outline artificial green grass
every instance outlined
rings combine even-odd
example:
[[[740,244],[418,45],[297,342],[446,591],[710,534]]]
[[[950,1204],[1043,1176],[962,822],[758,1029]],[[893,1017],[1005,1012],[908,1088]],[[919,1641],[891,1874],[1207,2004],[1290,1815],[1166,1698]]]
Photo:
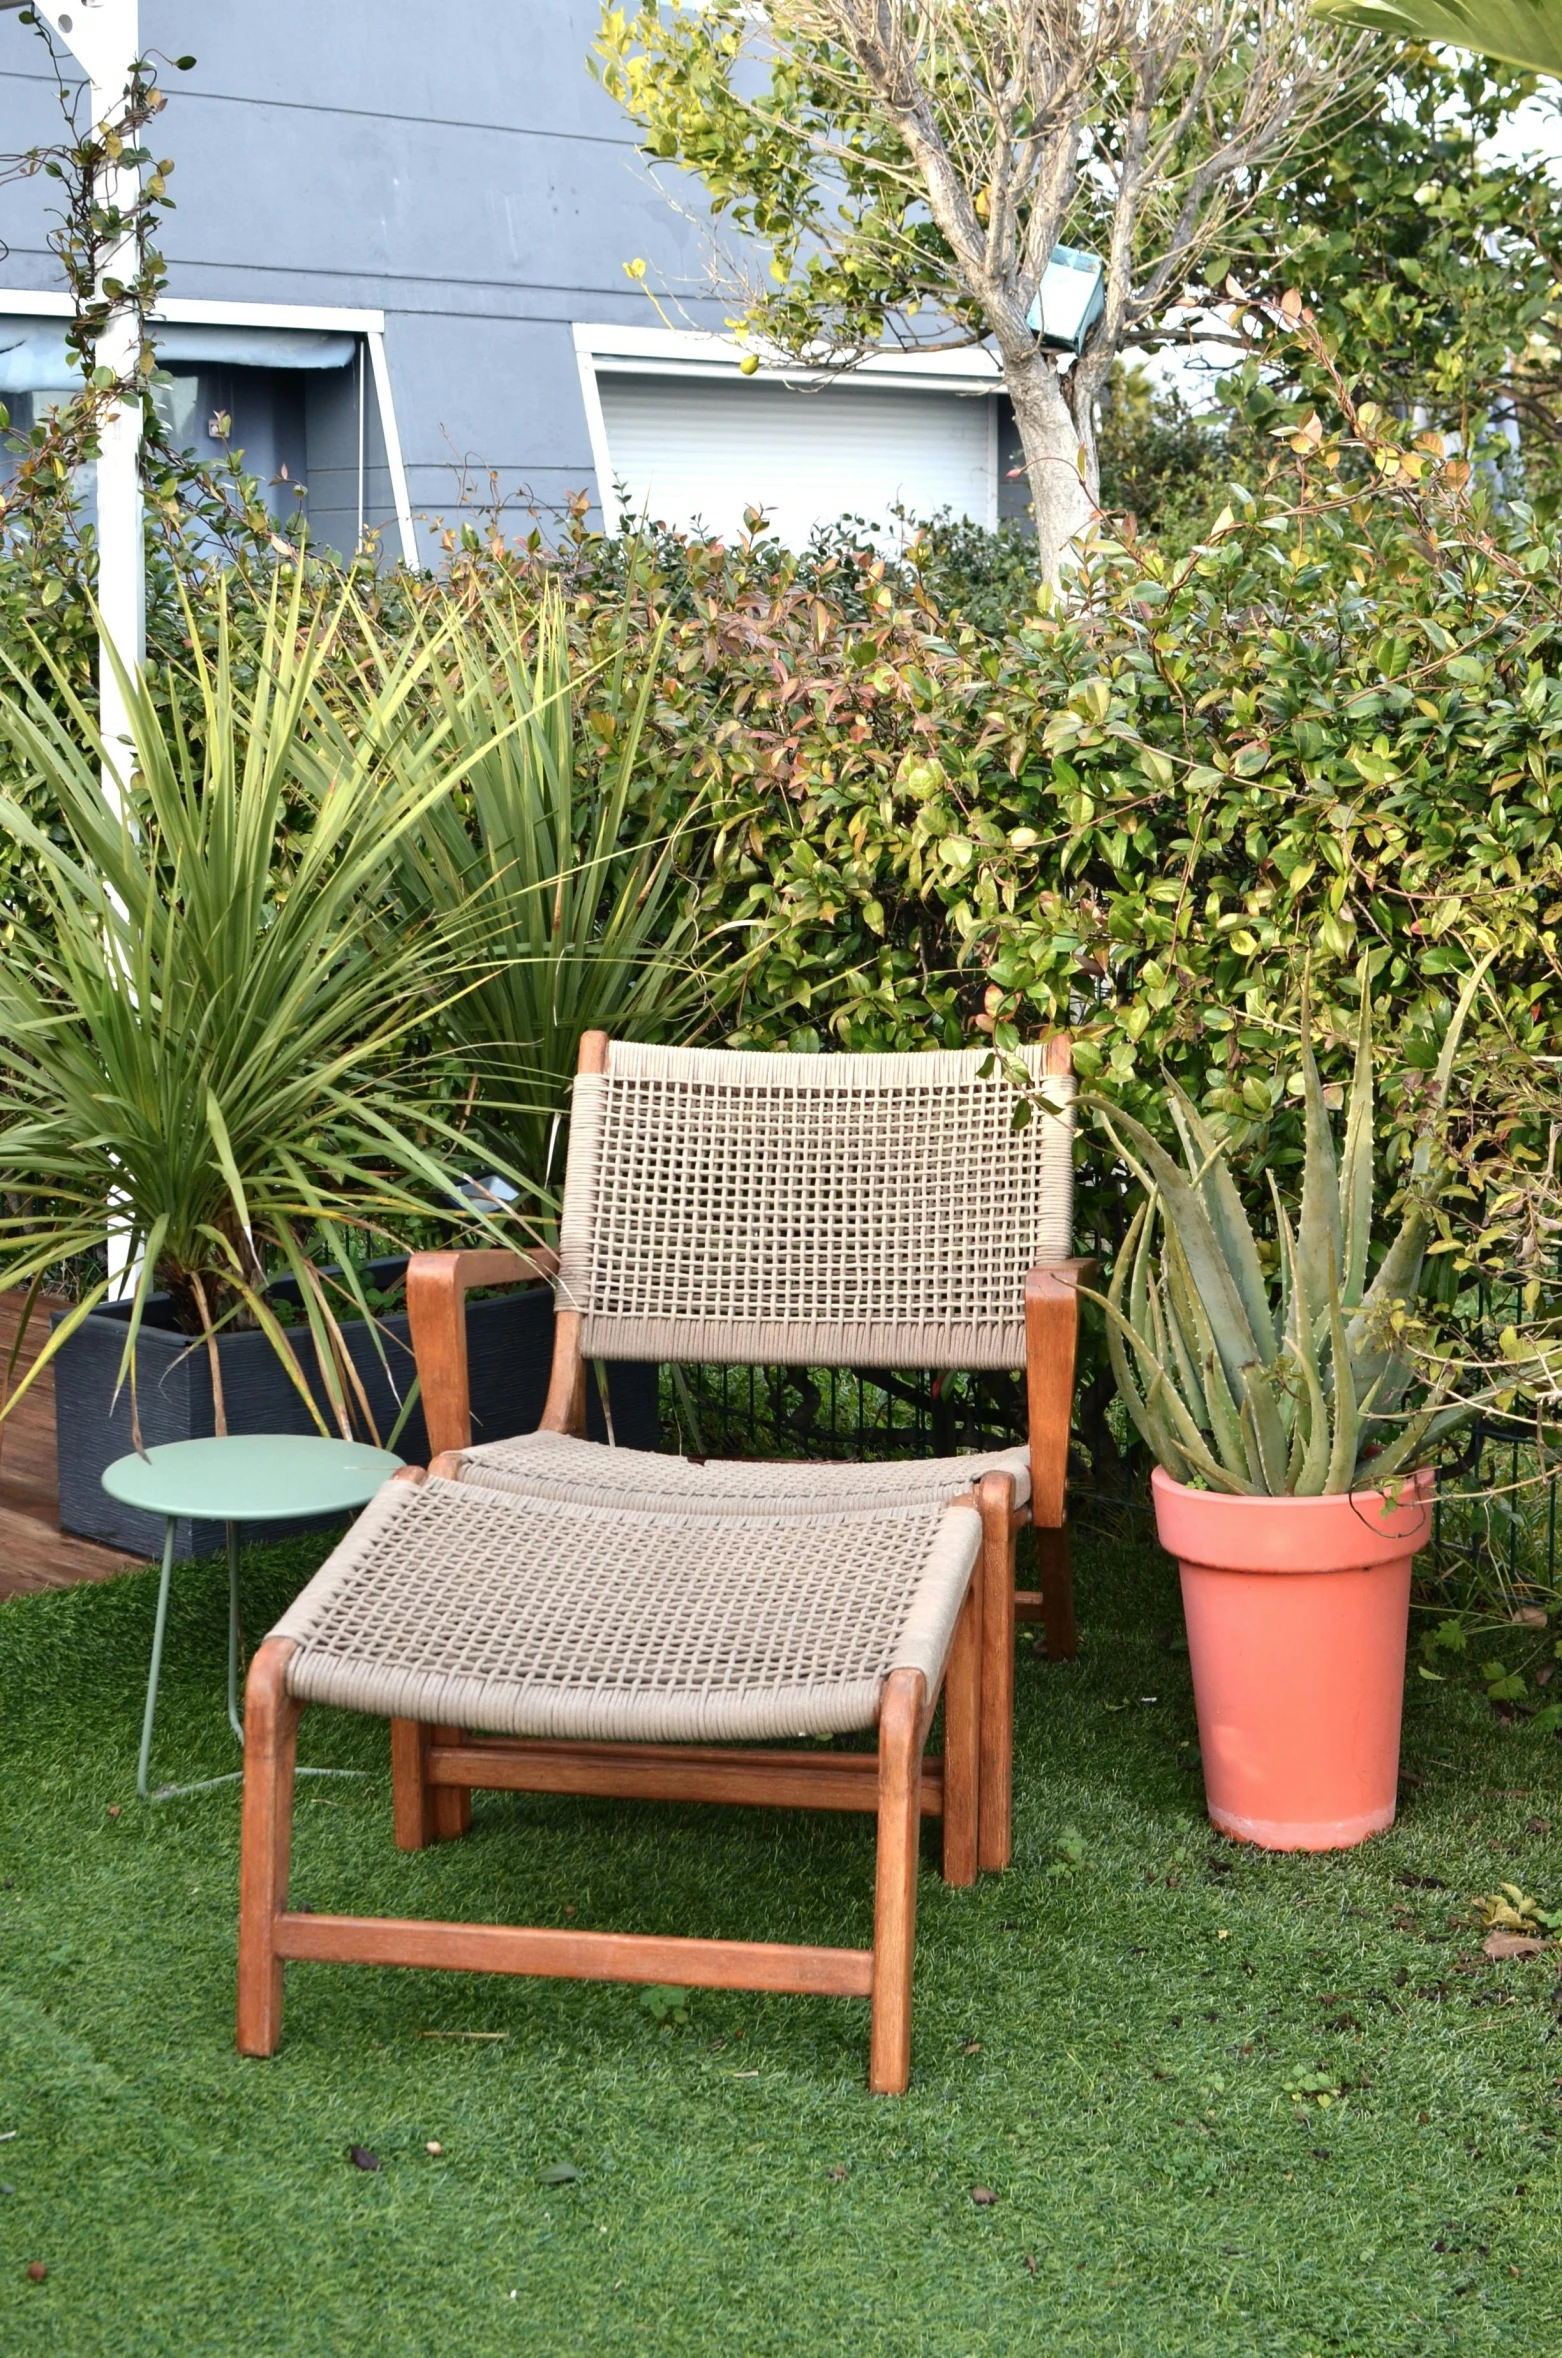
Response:
[[[1469,1901],[1507,1879],[1562,1904],[1557,1743],[1501,1729],[1472,1695],[1412,1680],[1404,1748],[1410,1783],[1398,1829],[1348,1856],[1272,1858],[1221,1843],[1202,1823],[1186,1656],[1164,1650],[1176,1585],[1160,1556],[1099,1542],[1080,1547],[1081,1662],[1051,1669],[1020,1648],[1015,1866],[968,1893],[942,1889],[930,1827],[920,1899],[913,2091],[900,2102],[867,2096],[865,2004],[694,1992],[685,2023],[659,2023],[631,1988],[293,1965],[280,2055],[246,2062],[232,2050],[237,1787],[140,1809],[132,1779],[152,1576],[0,1606],[0,2132],[0,2350],[60,2358],[516,2354],[529,2358],[761,2358],[770,2353],[1286,2358],[1562,2349],[1558,2148],[1562,1986],[1551,1963],[1488,1965]],[[302,1758],[372,1773],[300,1784],[293,1893],[315,1907],[863,1944],[871,1931],[869,1820],[479,1795],[470,1839],[410,1858],[392,1848],[384,1727],[317,1711],[304,1720]],[[223,1569],[214,1563],[179,1571],[156,1768],[174,1779],[233,1765],[222,1709]],[[263,1627],[321,1553],[316,1541],[246,1559],[248,1612]],[[1328,2106],[1286,2092],[1300,2072],[1340,2090]]]

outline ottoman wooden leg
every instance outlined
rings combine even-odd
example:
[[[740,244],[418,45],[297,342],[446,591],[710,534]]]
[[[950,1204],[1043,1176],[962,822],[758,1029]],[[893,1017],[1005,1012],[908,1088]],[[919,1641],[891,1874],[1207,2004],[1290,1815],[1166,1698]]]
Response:
[[[275,1923],[287,1904],[297,1732],[301,1707],[286,1694],[286,1669],[295,1648],[292,1640],[271,1638],[259,1649],[246,1686],[246,1738],[242,1818],[237,2037],[239,2051],[256,2057],[273,2054],[281,2037],[284,1964],[275,1949]]]

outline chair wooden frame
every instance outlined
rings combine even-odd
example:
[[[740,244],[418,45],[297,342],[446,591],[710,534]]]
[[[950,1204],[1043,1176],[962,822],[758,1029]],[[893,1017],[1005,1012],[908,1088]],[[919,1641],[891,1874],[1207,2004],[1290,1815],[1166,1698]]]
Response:
[[[1001,1525],[989,1518],[984,1531],[983,1709],[978,1863],[983,1872],[1006,1869],[1012,1854],[1012,1729],[1015,1621],[1040,1621],[1049,1662],[1075,1659],[1077,1648],[1066,1503],[1067,1461],[1076,1365],[1079,1311],[1078,1284],[1094,1267],[1088,1260],[1074,1259],[1032,1269],[1025,1285],[1026,1391],[1032,1496]],[[558,1256],[550,1247],[523,1252],[481,1248],[420,1253],[411,1258],[407,1278],[408,1313],[434,1472],[455,1472],[455,1459],[473,1443],[464,1299],[474,1288],[548,1280],[557,1270]],[[585,1433],[587,1372],[578,1311],[557,1310],[550,1386],[539,1429],[579,1437]],[[1015,1538],[1027,1522],[1035,1527],[1040,1585],[1032,1591],[1015,1588]],[[607,1064],[608,1034],[591,1031],[582,1036],[578,1070],[601,1073]],[[1046,1071],[1063,1075],[1072,1071],[1071,1042],[1062,1034],[1047,1044]]]
[[[468,1831],[473,1790],[529,1791],[817,1808],[872,1813],[878,1826],[873,1947],[862,1950],[306,1914],[287,1907],[296,1733],[302,1707],[286,1693],[292,1639],[271,1637],[258,1651],[248,1678],[237,2044],[245,2054],[270,2055],[280,2039],[284,1964],[294,1958],[870,1997],[870,2087],[898,2094],[909,2080],[912,1968],[921,1819],[941,1818],[943,1879],[959,1887],[1009,1863],[1012,1835],[1012,1717],[1016,1613],[1044,1621],[1050,1655],[1073,1654],[1074,1635],[1064,1499],[1077,1327],[1076,1281],[1085,1263],[1034,1270],[1024,1293],[1032,1502],[1016,1509],[1012,1474],[985,1472],[973,1487],[983,1540],[940,1685],[929,1693],[921,1671],[892,1672],[882,1696],[875,1752],[806,1752],[732,1746],[522,1741],[392,1719],[391,1744],[395,1842],[409,1851]],[[408,1307],[435,1476],[450,1472],[471,1439],[464,1296],[474,1287],[545,1280],[558,1265],[553,1252],[482,1249],[418,1254],[408,1267]],[[585,1427],[586,1377],[579,1313],[560,1309],[543,1430],[579,1436]],[[1015,1593],[1015,1534],[1027,1518],[1036,1522],[1043,1563],[1040,1590]],[[608,1037],[592,1032],[581,1041],[580,1070],[604,1070]],[[943,1755],[924,1757],[938,1702],[944,1702]],[[1069,1070],[1068,1042],[1059,1042],[1049,1070]]]

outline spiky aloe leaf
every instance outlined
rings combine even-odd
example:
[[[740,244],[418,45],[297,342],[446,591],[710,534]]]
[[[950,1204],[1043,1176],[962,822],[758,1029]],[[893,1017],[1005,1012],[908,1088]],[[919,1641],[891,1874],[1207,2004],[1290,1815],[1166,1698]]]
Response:
[[[1159,1194],[1163,1219],[1176,1228],[1234,1395],[1241,1391],[1243,1367],[1256,1362],[1266,1364],[1275,1351],[1267,1317],[1261,1337],[1253,1334],[1242,1300],[1197,1190],[1143,1126],[1117,1109],[1101,1108],[1104,1125],[1116,1148],[1149,1191]],[[1137,1151],[1125,1147],[1119,1131],[1128,1132]]]
[[[1143,1332],[1149,1322],[1149,1282],[1152,1265],[1151,1250],[1159,1200],[1151,1190],[1130,1228],[1128,1243],[1124,1247],[1128,1277],[1127,1315],[1132,1327]],[[1121,1304],[1121,1289],[1117,1287],[1113,1295]]]
[[[1255,1337],[1262,1338],[1271,1322],[1269,1299],[1256,1243],[1228,1164],[1226,1142],[1216,1137],[1179,1084],[1170,1080],[1168,1087],[1172,1114],[1214,1234],[1224,1254]]]
[[[1379,1487],[1407,1465],[1414,1467],[1435,1443],[1467,1424],[1478,1411],[1480,1403],[1474,1400],[1431,1405],[1405,1422],[1397,1439],[1367,1461],[1363,1471],[1369,1475],[1373,1487]]]
[[[1244,1395],[1241,1414],[1245,1430],[1251,1430],[1256,1457],[1255,1470],[1261,1472],[1264,1489],[1271,1495],[1285,1495],[1290,1442],[1281,1418],[1273,1386],[1274,1368],[1251,1362],[1243,1372]]]
[[[1334,1435],[1321,1488],[1327,1494],[1336,1494],[1351,1489],[1361,1447],[1361,1426],[1355,1380],[1348,1351],[1337,1280],[1331,1288],[1330,1321],[1334,1363]]]
[[[1237,1407],[1227,1383],[1209,1326],[1174,1236],[1168,1238],[1168,1282],[1185,1296],[1185,1314],[1194,1343],[1209,1432],[1217,1454],[1230,1471],[1251,1483],[1255,1470],[1248,1462]]]
[[[1185,1480],[1191,1469],[1164,1416],[1159,1413],[1159,1387],[1152,1376],[1149,1400],[1141,1392],[1124,1349],[1125,1337],[1132,1343],[1137,1354],[1150,1359],[1134,1324],[1124,1318],[1121,1305],[1130,1270],[1137,1267],[1144,1254],[1144,1240],[1153,1214],[1153,1199],[1149,1199],[1138,1208],[1115,1264],[1108,1296],[1100,1297],[1087,1288],[1081,1288],[1106,1311],[1108,1356],[1118,1390],[1134,1424],[1158,1461],[1177,1480]]]
[[[1159,1290],[1164,1302],[1164,1328],[1171,1346],[1170,1356],[1182,1396],[1202,1431],[1210,1429],[1198,1363],[1198,1340],[1192,1290],[1186,1278],[1186,1264],[1176,1247],[1174,1233],[1168,1235]]]
[[[1305,1313],[1303,1323],[1311,1336],[1326,1333],[1338,1272],[1343,1260],[1339,1202],[1339,1183],[1332,1132],[1311,1040],[1312,1016],[1310,991],[1304,982],[1301,1010],[1301,1066],[1304,1088],[1305,1143],[1302,1194],[1295,1273]]]
[[[1294,1284],[1294,1234],[1273,1173],[1270,1169],[1266,1173],[1276,1217],[1277,1235],[1280,1240],[1280,1287],[1279,1304],[1275,1314],[1275,1331],[1277,1347],[1292,1333],[1296,1312],[1296,1296]]]
[[[1275,1495],[1274,1487],[1268,1480],[1262,1465],[1262,1458],[1253,1421],[1251,1399],[1245,1397],[1239,1413],[1245,1446],[1258,1472],[1259,1478],[1255,1485],[1256,1493],[1262,1495]]]
[[[1364,1293],[1371,1220],[1374,1171],[1374,1068],[1371,1039],[1371,1001],[1369,963],[1364,957],[1360,971],[1360,1017],[1339,1182],[1340,1223],[1343,1245],[1341,1260],[1342,1306],[1349,1313],[1359,1307]]]
[[[1306,1319],[1295,1322],[1295,1329],[1288,1339],[1288,1346],[1302,1374],[1306,1407],[1305,1436],[1303,1419],[1298,1415],[1295,1437],[1303,1442],[1300,1451],[1294,1447],[1288,1473],[1290,1490],[1299,1495],[1316,1495],[1323,1485],[1329,1459],[1330,1439],[1329,1418],[1313,1332]],[[1299,1298],[1299,1284],[1294,1274],[1296,1246],[1287,1221],[1282,1228],[1282,1249],[1293,1269],[1292,1282],[1293,1298]]]
[[[1191,1471],[1219,1490],[1250,1495],[1255,1487],[1218,1463],[1211,1455],[1167,1371],[1155,1358],[1142,1334],[1136,1333],[1123,1315],[1120,1304],[1081,1284],[1077,1290],[1107,1313],[1109,1358],[1126,1407],[1160,1464],[1177,1479],[1185,1480]],[[1141,1397],[1129,1371],[1123,1344],[1126,1339],[1153,1375],[1145,1397]],[[1166,1417],[1158,1421],[1153,1412],[1165,1403]]]

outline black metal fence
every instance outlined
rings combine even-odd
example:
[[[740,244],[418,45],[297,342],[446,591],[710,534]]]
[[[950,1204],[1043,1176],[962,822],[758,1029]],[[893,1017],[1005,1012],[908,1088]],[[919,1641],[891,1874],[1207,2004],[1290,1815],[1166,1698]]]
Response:
[[[1010,1446],[1025,1432],[1024,1384],[1014,1375],[691,1366],[663,1369],[661,1404],[665,1445],[694,1456],[874,1460],[945,1455]],[[1558,1474],[1545,1466],[1535,1445],[1507,1429],[1478,1423],[1461,1436],[1459,1450],[1441,1469],[1433,1546],[1419,1566],[1425,1595],[1444,1595],[1451,1607],[1475,1604],[1511,1609],[1560,1600]],[[1089,1433],[1076,1429],[1071,1455],[1070,1513],[1077,1523],[1123,1536],[1152,1536],[1148,1454],[1115,1413],[1108,1430],[1097,1413]]]

